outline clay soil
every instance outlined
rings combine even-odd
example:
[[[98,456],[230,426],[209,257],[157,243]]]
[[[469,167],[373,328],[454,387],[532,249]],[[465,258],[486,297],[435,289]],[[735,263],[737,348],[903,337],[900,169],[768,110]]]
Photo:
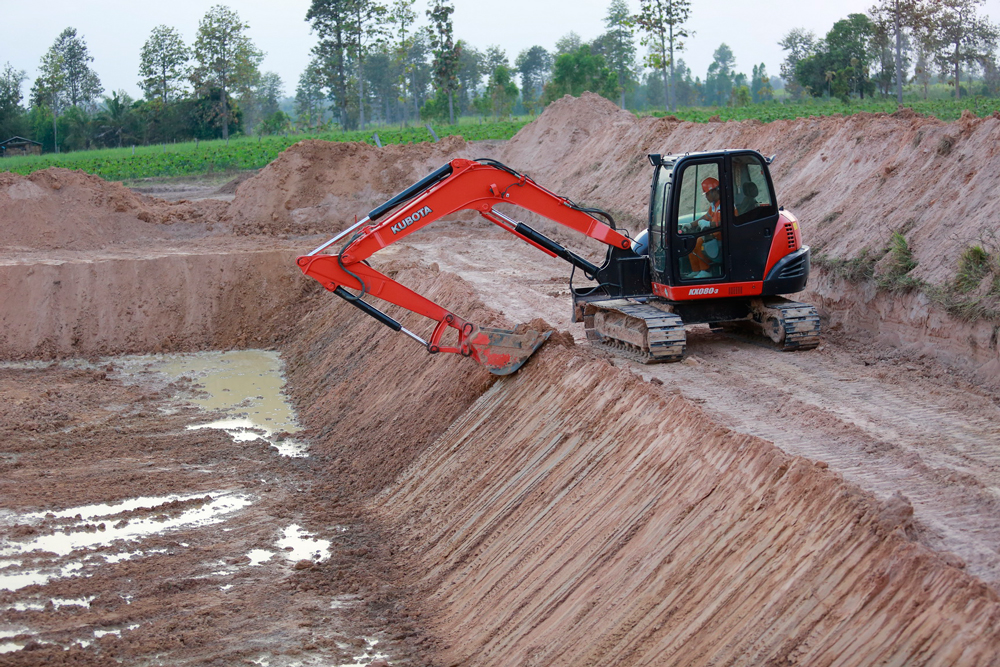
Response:
[[[27,177],[0,173],[0,546],[0,575],[13,583],[0,592],[0,665],[74,664],[297,665],[369,664],[378,653],[393,665],[698,664],[997,664],[1000,653],[1000,399],[993,325],[957,323],[918,295],[897,298],[817,272],[804,299],[821,305],[826,329],[820,349],[791,354],[693,326],[684,363],[643,367],[588,348],[581,325],[571,323],[567,267],[473,216],[455,216],[383,250],[374,263],[473,322],[493,326],[531,322],[561,331],[517,376],[498,382],[466,358],[428,355],[410,340],[378,327],[300,276],[293,260],[452,157],[500,159],[577,202],[605,207],[633,230],[641,226],[648,193],[646,153],[747,145],[780,157],[774,172],[780,201],[800,215],[805,240],[834,257],[849,257],[905,227],[924,280],[946,282],[957,255],[989,225],[987,199],[1000,188],[1000,118],[944,123],[907,114],[704,125],[632,117],[597,97],[560,100],[508,143],[479,146],[452,139],[431,145],[375,147],[304,142],[238,183],[151,184],[143,192],[58,168]],[[289,459],[262,441],[237,442],[221,431],[187,429],[209,418],[191,404],[200,386],[133,371],[123,355],[242,348],[278,349],[287,364],[288,394],[298,409],[310,456]],[[132,544],[13,556],[12,546],[51,535],[107,531],[64,512],[101,503],[183,496],[113,515],[113,521],[164,520],[235,497],[247,502],[220,522],[165,530]],[[332,545],[326,558],[254,562],[249,553],[274,546],[291,524]],[[943,231],[936,222],[953,211],[960,222]],[[409,317],[403,323],[422,333],[429,326]],[[931,194],[962,189],[964,200]]]

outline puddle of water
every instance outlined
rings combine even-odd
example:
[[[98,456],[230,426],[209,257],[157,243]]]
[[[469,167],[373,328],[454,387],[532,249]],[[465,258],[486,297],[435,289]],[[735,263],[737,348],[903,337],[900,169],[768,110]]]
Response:
[[[295,561],[307,559],[319,562],[328,558],[330,554],[331,541],[313,537],[298,526],[294,524],[285,529],[283,538],[277,542],[277,546],[283,550],[287,559]]]
[[[109,505],[110,511],[95,513],[87,508],[76,508],[59,512],[63,516],[82,516],[75,524],[65,527],[62,532],[39,536],[27,542],[7,541],[0,548],[0,556],[12,556],[35,551],[45,551],[64,556],[78,550],[109,545],[117,540],[136,541],[154,534],[185,527],[210,525],[222,521],[224,516],[249,506],[251,502],[249,497],[232,493],[217,493],[205,504],[185,510],[173,517],[155,513],[151,516],[132,518],[124,525],[119,524],[111,525],[111,518],[126,510],[116,510]],[[188,500],[204,498],[205,494],[145,499],[148,504],[142,504],[132,508],[145,507],[154,508],[178,500]],[[99,529],[92,532],[85,527],[101,519],[106,519],[103,530]],[[37,513],[28,517],[42,518],[45,514]],[[85,517],[83,511],[89,512]]]
[[[73,599],[57,598],[52,598],[47,602],[36,601],[30,602],[21,601],[5,607],[2,610],[29,611],[45,611],[48,607],[49,603],[56,609],[63,607],[88,607],[90,603],[97,596],[89,596],[87,597]]]
[[[225,419],[188,427],[193,429],[212,428],[224,430],[238,442],[265,440],[283,456],[302,457],[308,456],[306,444],[284,435],[300,431],[292,407],[284,394],[283,364],[277,352],[261,350],[237,351],[126,357],[118,360],[125,372],[149,371],[162,374],[173,380],[186,376],[198,383],[204,391],[190,401],[207,411],[225,412],[232,416]]]
[[[247,555],[250,560],[250,565],[253,566],[269,561],[275,554],[269,551],[261,549],[253,549]]]
[[[73,518],[71,522],[57,528],[56,532],[25,541],[4,540],[0,547],[0,557],[22,556],[36,552],[49,552],[60,557],[99,547],[105,547],[120,541],[122,549],[115,553],[101,553],[96,556],[109,564],[157,553],[165,553],[165,549],[128,551],[128,545],[153,535],[179,529],[213,525],[226,520],[228,516],[252,504],[250,496],[229,492],[208,493],[209,499],[199,505],[181,509],[163,507],[163,513],[155,510],[168,503],[206,498],[206,494],[176,495],[162,497],[133,499],[113,505],[95,505],[72,508],[55,513],[34,513],[25,515],[4,517],[4,522],[36,523],[46,518]],[[42,585],[53,579],[70,576],[82,569],[85,556],[78,561],[51,568],[36,570],[20,570],[18,565],[0,570],[0,590],[17,590],[33,584]],[[151,514],[114,522],[125,512],[145,507],[151,510]]]

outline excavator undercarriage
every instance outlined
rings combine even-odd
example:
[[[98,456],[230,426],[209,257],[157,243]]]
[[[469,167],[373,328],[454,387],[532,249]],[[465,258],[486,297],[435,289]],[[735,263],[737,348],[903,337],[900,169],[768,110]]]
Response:
[[[795,302],[779,297],[764,297],[746,302],[746,313],[742,318],[723,321],[702,320],[689,312],[688,320],[677,313],[677,305],[654,300],[616,299],[587,302],[583,307],[583,320],[587,337],[592,345],[611,350],[619,355],[644,364],[680,361],[684,356],[686,345],[685,324],[707,323],[714,330],[770,342],[782,351],[814,349],[819,343],[820,322],[818,313],[812,305]],[[741,304],[734,304],[736,312]]]

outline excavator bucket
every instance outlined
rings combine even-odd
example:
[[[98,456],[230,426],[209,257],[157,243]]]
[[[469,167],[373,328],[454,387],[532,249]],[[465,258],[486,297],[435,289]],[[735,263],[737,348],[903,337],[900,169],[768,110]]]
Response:
[[[552,331],[540,332],[529,329],[523,333],[509,330],[481,327],[473,345],[476,357],[493,375],[508,375],[517,371],[550,336]]]

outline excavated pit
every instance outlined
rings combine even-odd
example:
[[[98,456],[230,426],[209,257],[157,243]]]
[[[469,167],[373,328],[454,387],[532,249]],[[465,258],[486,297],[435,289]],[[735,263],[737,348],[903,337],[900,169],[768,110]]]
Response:
[[[456,355],[430,355],[302,279],[292,259],[316,246],[315,231],[329,234],[451,157],[497,157],[576,201],[605,206],[628,223],[641,220],[647,189],[644,153],[746,144],[780,156],[775,175],[780,198],[801,217],[806,240],[836,255],[884,241],[886,225],[865,226],[861,210],[911,218],[915,251],[926,279],[941,278],[948,269],[930,245],[957,251],[983,219],[973,204],[997,184],[994,152],[975,153],[978,142],[997,139],[998,119],[941,123],[907,115],[698,126],[634,117],[590,96],[560,101],[506,145],[442,144],[378,149],[305,142],[239,185],[231,201],[163,202],[81,174],[55,169],[27,178],[0,174],[0,664],[366,664],[380,656],[394,665],[1000,664],[1000,574],[996,395],[976,385],[994,372],[997,351],[915,295],[866,294],[818,272],[810,294],[836,329],[818,351],[791,355],[694,329],[684,364],[643,368],[588,349],[569,317],[565,267],[472,218],[453,219],[387,250],[376,261],[401,281],[483,326],[510,326],[539,316],[561,331],[518,374],[500,380]],[[944,188],[974,167],[982,172],[963,204],[963,232],[944,237],[932,221],[952,204],[897,199],[884,184],[935,169]],[[282,380],[298,415],[276,425],[232,421],[274,411],[262,396]],[[250,384],[219,386],[212,372],[227,371]],[[950,155],[925,152],[944,136],[955,138]],[[410,329],[427,328],[418,318],[389,308]],[[842,213],[819,226],[828,209]]]

